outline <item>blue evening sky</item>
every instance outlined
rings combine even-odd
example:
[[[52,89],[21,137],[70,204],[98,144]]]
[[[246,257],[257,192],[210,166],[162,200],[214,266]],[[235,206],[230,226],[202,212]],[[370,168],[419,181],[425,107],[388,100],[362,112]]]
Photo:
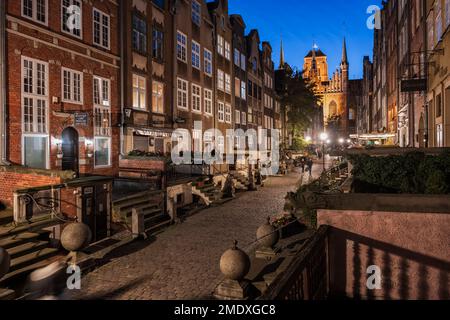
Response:
[[[289,64],[301,69],[303,65],[303,59],[314,43],[328,56],[329,70],[330,75],[339,66],[341,58],[343,38],[346,37],[348,54],[350,65],[350,78],[362,78],[362,62],[365,55],[372,57],[373,39],[373,30],[367,29],[366,22],[370,15],[365,12],[370,5],[379,5],[382,0],[236,0],[229,0],[229,14],[241,14],[247,26],[247,32],[255,28],[259,30],[261,41],[270,41],[274,51],[274,60],[277,67],[279,63],[280,38],[282,34],[286,59]]]

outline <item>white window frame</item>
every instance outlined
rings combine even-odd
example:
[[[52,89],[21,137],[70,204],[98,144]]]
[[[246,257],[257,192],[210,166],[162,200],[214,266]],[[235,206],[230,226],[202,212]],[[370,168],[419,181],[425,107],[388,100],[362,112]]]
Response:
[[[242,112],[241,115],[242,125],[247,125],[247,116],[246,112]]]
[[[219,55],[224,56],[224,38],[220,35],[218,35],[217,38],[217,51]]]
[[[21,0],[21,16],[27,19],[29,19],[35,22],[43,25],[48,26],[48,0],[44,0],[45,2],[45,22],[39,21],[37,18],[37,0],[32,0],[32,15],[31,17],[24,14],[24,0]]]
[[[192,39],[191,52],[192,67],[196,69],[201,70],[201,45],[197,42],[193,40]],[[198,61],[198,65],[196,64]],[[194,49],[199,49],[197,50]]]
[[[212,59],[212,52],[209,50],[205,48],[204,49],[204,71],[207,76],[212,77],[213,70]],[[208,70],[209,68],[209,72]]]
[[[49,122],[49,66],[48,62],[43,61],[23,56],[21,58],[21,127],[22,131],[21,138],[21,160],[23,165],[25,165],[25,138],[27,137],[46,138],[46,151],[45,168],[50,169],[50,145]],[[25,92],[24,87],[24,65],[25,59],[33,64],[32,76],[32,92]],[[31,99],[33,102],[33,119],[33,131],[25,130],[25,99]],[[34,103],[40,100],[45,103],[45,123],[44,132],[39,132],[38,118],[37,113],[37,108]],[[36,91],[38,87],[37,64],[41,64],[45,67],[46,71],[44,74],[45,78],[43,83],[45,94],[40,94]]]
[[[94,136],[99,137],[110,137],[112,133],[111,126],[111,80],[98,76],[93,76],[93,92],[94,114]],[[102,115],[104,115],[106,111],[109,117],[108,122],[109,127],[105,129],[103,126],[98,127],[96,121],[96,117],[98,111]],[[99,86],[98,87],[98,91],[99,95],[100,103],[97,103],[95,97],[95,81],[98,81]],[[107,96],[105,100],[105,97],[105,83],[107,83]]]
[[[97,136],[95,136],[94,139],[94,147],[93,145],[94,151],[94,168],[108,168],[112,166],[111,155],[112,157],[112,141],[111,137]],[[97,165],[96,161],[95,160],[95,154],[96,150],[97,140],[108,140],[108,151],[109,149],[108,156],[108,164],[106,165]]]
[[[234,64],[239,67],[240,65],[240,59],[241,55],[240,51],[236,48],[234,50]]]
[[[235,122],[236,124],[240,124],[241,120],[240,122],[240,116],[241,118],[240,113],[240,111],[239,110],[235,110]]]
[[[230,104],[225,104],[225,122],[229,124],[233,123],[232,122],[232,108]]]
[[[61,0],[61,31],[66,34],[68,34],[74,37],[81,39],[83,39],[83,2],[82,0],[67,0],[71,2],[70,3],[69,7],[72,6],[76,6],[74,3],[74,1],[75,1],[79,2],[80,6],[79,5],[80,11],[80,34],[79,36],[70,31],[68,31],[64,29],[64,24],[67,23],[63,21],[64,15],[64,10],[63,1],[65,0]]]
[[[246,57],[245,55],[241,53],[241,59],[240,57],[241,62],[240,66],[243,71],[246,71]]]
[[[133,109],[138,110],[142,110],[146,111],[148,109],[147,96],[147,79],[137,74],[133,74],[132,77],[132,96],[133,102],[132,100]],[[137,92],[137,107],[135,104],[134,97],[134,93]],[[140,81],[139,80],[143,80],[144,84],[143,88],[139,85]],[[137,81],[137,87],[133,84],[135,83],[134,79],[136,79]],[[144,99],[144,101],[141,101],[141,97],[143,93]]]
[[[240,92],[241,99],[246,100],[247,100],[247,90],[246,83],[245,81],[241,81],[241,84],[240,88],[241,94]]]
[[[164,114],[164,99],[165,87],[163,83],[158,81],[152,81],[152,113],[159,114]],[[154,106],[153,99],[155,98],[161,101],[161,110],[158,108],[155,109],[155,104]],[[161,86],[162,90],[162,94],[160,96],[159,91],[156,91],[155,93],[155,85],[157,86]]]
[[[93,10],[93,18],[92,35],[93,43],[96,45],[109,50],[110,49],[111,35],[111,16],[102,11],[94,7]],[[96,12],[99,13],[100,17],[99,28],[100,28],[99,33],[100,43],[95,42],[95,28],[97,23],[95,21],[94,16]],[[107,27],[107,37],[108,37],[106,47],[103,43],[105,39],[104,40],[103,28],[104,28]],[[104,16],[108,18],[108,24],[106,27],[103,23],[103,20]]]
[[[189,82],[181,78],[177,78],[177,107],[180,109],[185,110],[189,110],[189,95],[188,90],[189,86]],[[183,102],[186,102],[186,106],[184,106]],[[180,84],[184,85],[180,88]],[[179,98],[181,97],[182,99]]]
[[[204,89],[204,110],[206,115],[213,115],[213,94],[212,90],[206,89]]]
[[[225,73],[225,92],[231,94],[231,76],[229,74]]]
[[[225,46],[224,44],[225,51],[224,55],[227,60],[231,61],[231,44],[227,41],[225,41]]]
[[[83,104],[84,98],[84,81],[83,72],[78,71],[64,67],[62,67],[61,70],[61,87],[62,93],[61,91],[62,102],[74,104],[79,104],[79,105]],[[79,76],[80,78],[80,100],[76,100],[74,99],[75,95],[75,75]],[[70,93],[69,91],[70,96],[69,98],[65,98],[65,82],[64,73],[67,72],[70,76],[70,82],[69,86]]]
[[[219,101],[218,104],[218,121],[222,123],[226,122],[225,121],[225,105],[224,103]]]
[[[202,113],[202,90],[201,86],[192,83],[191,90],[192,108],[192,112],[197,113]]]
[[[187,63],[187,35],[182,32],[178,30],[177,31],[177,47],[176,49],[177,59],[182,62]],[[184,38],[184,42],[183,44],[183,40]]]
[[[224,92],[225,88],[225,73],[220,69],[218,69],[217,74],[217,84],[218,90],[220,90]]]

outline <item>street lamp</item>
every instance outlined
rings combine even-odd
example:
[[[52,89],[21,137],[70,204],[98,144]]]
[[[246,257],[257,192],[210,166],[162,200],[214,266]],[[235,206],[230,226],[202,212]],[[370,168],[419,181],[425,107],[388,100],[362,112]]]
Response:
[[[309,143],[313,140],[312,139],[310,136],[307,136],[305,139],[306,142]]]
[[[324,132],[325,133],[321,133],[320,138],[320,139],[322,142],[322,148],[323,166],[323,171],[325,172],[326,169],[325,164],[325,142],[329,143],[330,140],[327,138],[329,138],[328,134]]]

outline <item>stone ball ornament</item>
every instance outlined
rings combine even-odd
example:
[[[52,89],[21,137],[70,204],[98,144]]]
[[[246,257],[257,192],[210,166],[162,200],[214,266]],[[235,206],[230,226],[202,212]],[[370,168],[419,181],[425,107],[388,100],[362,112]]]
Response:
[[[258,243],[261,247],[266,248],[272,248],[278,243],[280,236],[279,232],[271,225],[270,221],[270,217],[268,217],[267,221],[263,226],[259,227],[256,234]]]
[[[90,228],[86,225],[82,223],[72,223],[65,227],[61,235],[61,243],[64,248],[68,251],[74,252],[82,250],[87,247],[90,243],[92,238],[92,234]]]
[[[248,273],[250,269],[250,259],[248,255],[243,251],[237,247],[238,242],[236,240],[233,247],[225,252],[222,256],[220,262],[220,270],[227,280],[239,281],[243,280]]]
[[[0,279],[4,277],[8,272],[10,267],[11,259],[9,254],[5,249],[0,247]]]

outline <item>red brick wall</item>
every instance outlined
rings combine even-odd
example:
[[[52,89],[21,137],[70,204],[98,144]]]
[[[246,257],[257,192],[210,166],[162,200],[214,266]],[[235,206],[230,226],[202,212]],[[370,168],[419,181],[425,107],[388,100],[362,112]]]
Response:
[[[79,39],[65,33],[61,32],[61,0],[49,0],[48,27],[41,25],[21,16],[21,1],[7,1],[7,10],[9,17],[7,23],[7,65],[9,126],[8,130],[9,142],[8,156],[10,161],[15,164],[22,165],[22,128],[21,63],[22,56],[43,61],[49,63],[49,129],[50,169],[61,170],[61,162],[57,158],[57,147],[52,141],[61,138],[62,131],[67,127],[74,125],[72,119],[60,115],[76,112],[88,112],[90,120],[88,126],[78,126],[74,128],[79,132],[80,141],[79,156],[81,173],[104,175],[116,175],[118,171],[119,148],[120,130],[117,125],[120,121],[120,87],[118,27],[119,7],[111,1],[94,1],[94,7],[110,15],[110,50],[93,47],[92,17],[93,11],[92,2],[83,2],[83,38]],[[84,139],[93,140],[93,75],[109,79],[110,83],[112,124],[113,128],[111,146],[112,166],[104,168],[94,168],[94,159],[87,157]],[[61,70],[63,66],[83,73],[83,105],[60,102],[62,98]],[[52,103],[53,96],[59,98],[59,103]]]
[[[13,204],[13,192],[16,190],[49,185],[60,184],[62,183],[62,179],[59,177],[55,177],[42,175],[32,174],[27,174],[16,172],[0,172],[0,202],[11,208]]]

